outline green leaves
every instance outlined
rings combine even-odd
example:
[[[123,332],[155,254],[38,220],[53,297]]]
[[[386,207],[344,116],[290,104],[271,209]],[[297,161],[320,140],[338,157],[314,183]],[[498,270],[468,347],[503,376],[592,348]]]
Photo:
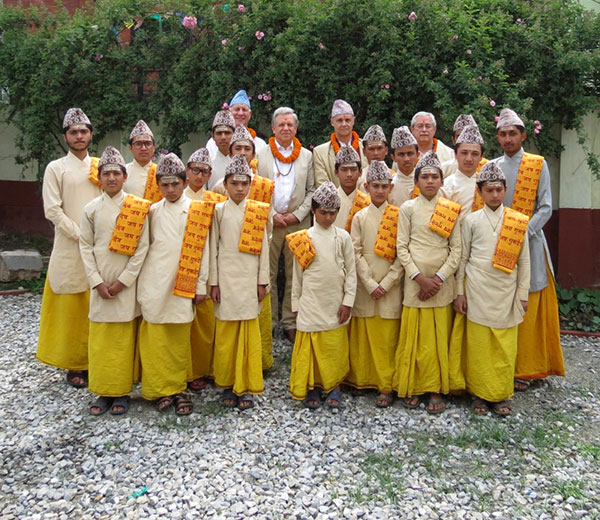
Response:
[[[557,293],[561,326],[571,330],[578,330],[600,332],[600,290],[588,289],[570,289],[558,288]]]

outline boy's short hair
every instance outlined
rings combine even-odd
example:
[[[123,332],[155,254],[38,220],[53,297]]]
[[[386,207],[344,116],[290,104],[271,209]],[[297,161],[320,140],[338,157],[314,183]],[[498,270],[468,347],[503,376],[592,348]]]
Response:
[[[355,161],[357,162],[346,163],[340,164],[336,162],[334,166],[334,171],[337,172],[340,166],[348,164],[356,165],[356,166],[360,171],[361,167],[361,162],[359,161]]]
[[[62,129],[62,133],[64,134],[68,133],[67,132],[71,127],[72,126],[76,126],[74,125],[70,125]],[[93,127],[91,124],[85,123],[84,126],[85,126],[89,129],[92,134],[93,132]],[[76,125],[78,126],[80,125],[78,124]]]
[[[432,168],[435,168],[438,172],[443,181],[443,173],[441,169],[436,167],[426,166],[420,166],[422,167],[415,168],[414,175],[415,180],[418,180],[420,174],[423,169],[427,169],[428,170]]]
[[[524,126],[515,124],[516,125],[507,125],[510,126],[514,126],[521,134],[525,133],[525,128]],[[503,128],[507,128],[505,127],[501,127],[497,128],[497,133]]]
[[[455,154],[457,153],[459,148],[461,144],[465,144],[461,142],[461,143],[454,144],[453,149],[454,147]],[[482,156],[484,155],[485,149],[484,145],[480,144],[481,152]],[[477,144],[475,143],[465,143],[468,144]]]
[[[415,151],[418,155],[419,151],[418,144],[413,144],[415,145],[408,145],[410,146],[414,146]],[[392,154],[395,153],[396,150],[400,148],[404,148],[409,146],[404,146],[400,147],[392,148]]]
[[[127,171],[125,167],[121,165],[118,165],[121,171],[125,176],[127,175]],[[98,168],[98,175],[100,176],[102,172],[104,169],[104,165],[103,165]],[[113,166],[115,165],[110,165]]]
[[[489,182],[498,183],[496,182],[501,182],[506,189],[506,179],[501,179],[499,180],[494,181],[482,180],[484,181],[477,180],[476,184],[480,191],[482,190],[484,184],[488,183]]]
[[[255,153],[256,155],[256,149],[255,144],[253,140],[238,140],[240,141],[235,141],[230,143],[229,147],[229,151],[231,154],[233,145],[239,142],[247,141],[248,143],[249,141],[252,146],[254,155]]]

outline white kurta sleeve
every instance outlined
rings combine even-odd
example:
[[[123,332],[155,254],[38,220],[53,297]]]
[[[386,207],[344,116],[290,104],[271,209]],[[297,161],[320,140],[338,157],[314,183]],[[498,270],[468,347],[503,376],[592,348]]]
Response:
[[[209,265],[209,272],[208,279],[209,285],[214,286],[219,285],[218,260],[218,247],[220,232],[219,213],[221,213],[223,209],[222,203],[219,203],[215,209],[212,221],[210,233],[210,239],[209,256],[210,260]]]
[[[344,296],[341,304],[353,308],[355,297],[356,297],[357,283],[356,264],[353,245],[350,236],[346,233],[343,237],[343,247],[342,251],[344,256],[344,263],[346,270],[346,274],[344,284]]]
[[[79,225],[66,215],[63,209],[62,188],[62,180],[60,177],[60,173],[55,165],[49,164],[46,169],[43,180],[42,194],[45,217],[53,223],[55,227],[71,239],[75,240],[79,240]]]
[[[400,260],[397,256],[392,263],[388,272],[381,281],[379,285],[387,292],[397,283],[398,283],[404,273],[404,269],[400,261]]]
[[[379,285],[373,277],[370,267],[363,255],[363,247],[361,235],[361,221],[357,214],[352,220],[351,231],[351,236],[354,249],[356,264],[356,270],[357,276],[370,295]]]
[[[462,250],[458,269],[456,273],[456,277],[457,295],[465,295],[464,283],[466,266],[469,260],[470,256],[472,236],[471,221],[470,219],[464,221],[461,231]]]
[[[140,272],[149,249],[149,229],[148,216],[145,220],[139,240],[134,255],[131,256],[124,269],[117,279],[127,287],[129,287],[134,284]]]
[[[528,300],[530,285],[530,261],[529,238],[527,234],[526,234],[523,242],[517,263],[518,268],[517,275],[517,290],[519,299],[524,301]],[[549,282],[553,284],[553,281]]]
[[[444,279],[445,280],[454,275],[458,269],[461,257],[462,244],[461,243],[461,225],[457,220],[449,237],[448,238],[448,243],[449,253],[444,263],[437,272],[443,275]]]
[[[293,259],[293,272],[292,289],[291,302],[292,312],[297,313],[299,309],[299,301],[301,297],[302,291],[303,275],[303,271],[299,263],[295,257]]]
[[[409,245],[411,233],[411,223],[412,205],[403,204],[400,208],[398,219],[397,244],[397,256],[405,270],[406,275],[412,279],[419,271],[411,256],[409,249]]]
[[[266,229],[264,230],[261,251],[259,258],[258,284],[268,286],[270,281],[270,271],[269,248],[269,243],[268,230]]]
[[[201,261],[200,268],[195,291],[197,295],[205,296],[207,292],[207,283],[209,275],[211,255],[210,254],[211,249],[210,244],[210,232],[205,243]]]
[[[81,256],[90,288],[94,288],[104,281],[99,272],[94,253],[94,212],[93,208],[86,207],[82,220],[80,231],[79,247]]]

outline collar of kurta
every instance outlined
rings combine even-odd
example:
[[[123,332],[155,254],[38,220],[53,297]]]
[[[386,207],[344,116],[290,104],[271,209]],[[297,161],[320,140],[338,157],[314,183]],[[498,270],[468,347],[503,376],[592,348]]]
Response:
[[[113,202],[114,203],[120,207],[122,203],[127,195],[122,189],[112,197],[111,197],[104,191],[102,192],[102,196],[104,200]]]
[[[134,158],[133,161],[134,165],[138,167],[147,171],[150,167],[152,164],[152,160],[150,160],[147,164],[143,166]]]
[[[88,164],[91,160],[89,153],[86,156],[83,160],[80,159],[69,150],[67,154],[67,158],[71,159],[69,160],[74,160],[79,162]]]
[[[504,156],[506,160],[517,161],[520,163],[524,153],[524,150],[521,146],[521,149],[511,157],[509,156],[505,153]]]

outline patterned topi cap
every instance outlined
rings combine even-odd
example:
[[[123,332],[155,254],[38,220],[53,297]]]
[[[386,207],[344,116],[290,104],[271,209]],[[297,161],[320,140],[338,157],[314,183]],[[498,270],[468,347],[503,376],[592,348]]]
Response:
[[[239,125],[236,127],[230,142],[230,146],[234,144],[235,142],[240,141],[249,141],[250,143],[254,143],[254,139],[248,130],[244,125]]]
[[[248,106],[250,109],[250,101],[247,92],[243,89],[237,92],[230,101],[229,106],[233,106],[237,104],[242,104]]]
[[[320,208],[326,211],[330,211],[339,210],[341,204],[341,200],[336,187],[334,183],[330,181],[326,181],[317,188],[313,194],[312,199],[318,204]]]
[[[82,109],[78,108],[70,108],[66,113],[63,120],[63,130],[73,125],[92,125],[89,119]]]
[[[188,166],[191,163],[198,163],[207,165],[211,167],[211,160],[209,152],[206,148],[200,148],[191,154],[187,162]]]
[[[498,166],[496,162],[491,161],[482,166],[481,170],[477,179],[477,183],[496,183],[506,181],[505,175],[502,169]]]
[[[455,121],[453,129],[453,133],[463,129],[468,126],[473,126],[471,125],[478,126],[474,118],[471,114],[460,114]]]
[[[436,153],[432,151],[428,151],[420,158],[415,168],[415,171],[426,171],[425,169],[429,170],[436,169],[440,172],[442,171],[442,167],[438,157]]]
[[[363,136],[363,142],[383,142],[387,144],[387,140],[382,128],[376,124],[371,126]]]
[[[456,142],[456,145],[463,143],[475,144],[484,145],[484,141],[479,130],[478,126],[474,125],[464,127]]]
[[[407,126],[402,126],[394,129],[391,142],[391,148],[393,149],[407,147],[417,145],[416,139]]]
[[[106,147],[101,156],[98,165],[98,170],[110,171],[114,171],[121,170],[126,168],[126,164],[120,152],[115,148],[110,145]]]
[[[225,174],[224,178],[226,179],[233,176],[234,180],[248,180],[252,177],[252,173],[249,165],[246,159],[243,155],[234,155],[225,170]]]
[[[185,171],[185,166],[176,154],[170,153],[165,155],[161,155],[157,167],[156,173],[157,177],[160,176],[175,176]]]
[[[154,141],[154,135],[148,125],[143,120],[139,120],[133,128],[130,134],[129,138],[130,142],[136,137],[145,135],[150,136]]]
[[[520,126],[525,127],[523,122],[516,112],[508,108],[501,109],[498,119],[496,129],[499,129],[503,127],[514,126]]]
[[[384,161],[373,160],[369,165],[367,171],[366,182],[379,181],[391,181],[392,176],[388,167]]]
[[[216,127],[223,126],[227,126],[234,130],[236,126],[235,121],[233,116],[229,110],[219,110],[216,114],[213,120],[212,129],[213,131]]]
[[[338,152],[335,157],[335,163],[339,165],[343,164],[356,163],[360,163],[361,161],[360,157],[356,151],[350,146],[341,146]]]
[[[354,115],[353,109],[350,104],[345,101],[341,99],[338,99],[334,101],[331,114],[331,118],[332,118],[338,115],[347,114]]]

